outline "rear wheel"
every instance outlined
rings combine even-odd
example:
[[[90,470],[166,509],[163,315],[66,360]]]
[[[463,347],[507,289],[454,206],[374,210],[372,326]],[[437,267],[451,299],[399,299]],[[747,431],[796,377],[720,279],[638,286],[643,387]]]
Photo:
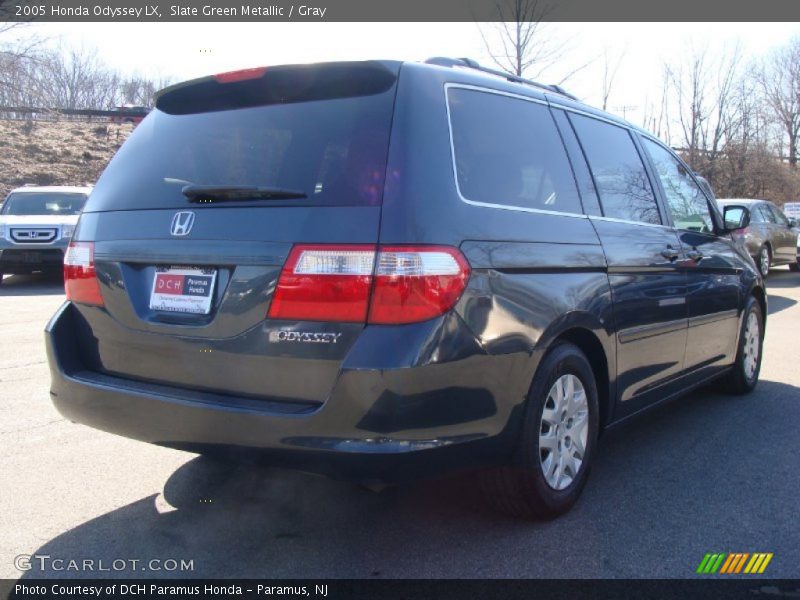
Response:
[[[769,270],[771,265],[771,254],[768,246],[764,245],[760,248],[757,260],[757,265],[761,273],[762,277],[766,278],[769,274]]]
[[[722,381],[725,390],[731,393],[740,394],[748,393],[754,389],[758,381],[760,370],[763,346],[764,328],[764,321],[760,303],[752,295],[748,301],[744,314],[736,358],[732,371],[725,376]]]
[[[796,262],[794,263],[790,263],[789,266],[790,271],[795,272],[800,272],[800,265]]]
[[[561,342],[546,355],[534,378],[527,402],[520,444],[512,466],[498,467],[481,473],[481,485],[487,500],[499,510],[512,516],[530,519],[551,519],[568,511],[578,499],[587,480],[598,432],[598,403],[596,385],[591,367],[585,355],[574,345]]]

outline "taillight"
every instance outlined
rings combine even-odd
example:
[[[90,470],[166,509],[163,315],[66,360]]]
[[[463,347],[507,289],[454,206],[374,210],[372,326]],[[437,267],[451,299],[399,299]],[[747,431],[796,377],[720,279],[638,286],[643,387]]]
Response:
[[[70,242],[64,258],[64,275],[66,298],[74,302],[85,304],[103,306],[104,304],[96,274],[94,263],[94,244],[90,242]]]
[[[269,310],[269,317],[276,319],[310,320],[362,322],[366,319],[375,252],[373,246],[319,246],[297,245],[292,250],[282,270]]]
[[[471,269],[457,248],[435,246],[360,246],[297,245],[292,250],[281,272],[268,315],[271,319],[366,322],[377,324],[396,324],[423,321],[443,314],[452,308],[464,290]]]
[[[443,314],[452,308],[465,288],[470,272],[468,264],[459,251],[454,248],[442,247],[391,246],[381,248],[378,256],[368,322],[373,323],[394,324],[424,321]]]

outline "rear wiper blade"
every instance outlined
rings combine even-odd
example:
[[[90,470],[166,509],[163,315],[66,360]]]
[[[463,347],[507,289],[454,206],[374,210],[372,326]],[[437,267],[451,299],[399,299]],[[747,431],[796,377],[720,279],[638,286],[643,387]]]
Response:
[[[183,187],[182,192],[191,202],[204,203],[211,203],[221,201],[274,200],[308,198],[303,191],[278,188],[250,186],[234,186],[200,185],[191,184]]]

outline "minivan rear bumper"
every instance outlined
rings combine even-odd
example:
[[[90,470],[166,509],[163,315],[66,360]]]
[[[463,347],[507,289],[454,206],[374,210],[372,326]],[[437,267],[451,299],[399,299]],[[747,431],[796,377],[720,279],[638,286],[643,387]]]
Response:
[[[463,352],[454,360],[391,368],[345,363],[329,398],[321,405],[232,397],[142,382],[87,370],[82,360],[75,336],[74,306],[66,301],[46,327],[46,343],[51,375],[51,399],[60,413],[72,421],[134,439],[193,452],[227,455],[353,480],[400,481],[496,462],[510,454],[517,433],[512,416],[521,409],[521,401],[514,402],[510,396],[508,358],[488,356],[476,343],[472,352]],[[367,342],[373,344],[385,333],[387,345],[397,333],[393,326],[372,330],[376,338]],[[453,332],[453,323],[425,326],[450,331],[449,335],[465,335]],[[447,318],[464,325],[455,314]],[[369,352],[355,351],[356,355],[370,356]]]

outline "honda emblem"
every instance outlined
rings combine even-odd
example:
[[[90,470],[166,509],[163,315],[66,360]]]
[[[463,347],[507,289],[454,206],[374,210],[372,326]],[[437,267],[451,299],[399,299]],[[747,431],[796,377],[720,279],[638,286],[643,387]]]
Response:
[[[189,234],[192,228],[195,218],[195,213],[191,211],[182,211],[175,214],[172,220],[170,233],[174,236],[185,236]]]

